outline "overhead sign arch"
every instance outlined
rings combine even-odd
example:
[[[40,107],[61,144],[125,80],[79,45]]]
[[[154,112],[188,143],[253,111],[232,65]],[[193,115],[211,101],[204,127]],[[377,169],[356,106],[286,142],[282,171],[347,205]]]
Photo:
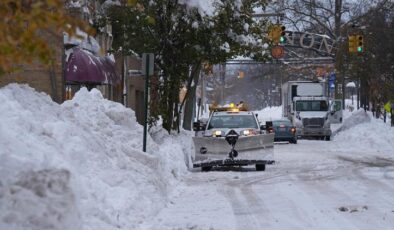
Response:
[[[336,41],[327,36],[328,35],[315,34],[307,32],[303,32],[285,31],[285,41],[282,45],[289,47],[295,47],[307,49],[311,49],[317,52],[321,56],[331,56],[331,57],[335,56],[336,49]]]

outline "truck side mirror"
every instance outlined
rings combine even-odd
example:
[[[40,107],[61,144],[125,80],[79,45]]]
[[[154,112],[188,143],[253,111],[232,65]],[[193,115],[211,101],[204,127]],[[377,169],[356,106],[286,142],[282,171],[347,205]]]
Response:
[[[205,129],[206,125],[199,121],[195,122],[193,122],[193,131],[201,131]]]
[[[266,128],[266,131],[269,133],[273,133],[274,129],[273,131],[273,122],[271,121],[266,121],[266,126],[265,124]]]
[[[199,131],[199,122],[193,122],[193,131]]]

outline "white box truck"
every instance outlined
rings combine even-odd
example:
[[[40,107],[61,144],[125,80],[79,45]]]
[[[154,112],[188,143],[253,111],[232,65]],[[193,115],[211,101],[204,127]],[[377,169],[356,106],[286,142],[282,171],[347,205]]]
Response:
[[[283,116],[288,118],[296,127],[298,137],[305,138],[311,137],[321,139],[330,140],[332,132],[331,129],[331,118],[329,118],[335,114],[335,111],[330,110],[331,106],[327,91],[328,91],[326,83],[317,81],[290,81],[282,84],[282,102]]]

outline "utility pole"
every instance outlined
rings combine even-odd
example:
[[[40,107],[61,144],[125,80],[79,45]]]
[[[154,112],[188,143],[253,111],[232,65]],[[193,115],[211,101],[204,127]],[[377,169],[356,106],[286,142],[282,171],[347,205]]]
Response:
[[[360,107],[360,76],[357,81],[357,111]]]
[[[225,73],[226,75],[225,67],[225,63],[221,63],[223,64],[220,64],[220,74],[221,90],[221,104],[224,104],[224,99],[225,83]]]
[[[203,70],[202,72],[201,70],[200,74],[201,78],[201,98],[200,96],[201,100],[201,116],[205,111],[205,104],[206,90],[205,85],[206,87],[205,83],[206,85],[205,79],[206,75]]]
[[[342,75],[342,103],[343,111],[345,108],[345,85],[346,69],[347,69],[349,65],[348,66],[348,61],[346,55],[344,57],[344,64],[343,64],[345,68],[343,68]]]

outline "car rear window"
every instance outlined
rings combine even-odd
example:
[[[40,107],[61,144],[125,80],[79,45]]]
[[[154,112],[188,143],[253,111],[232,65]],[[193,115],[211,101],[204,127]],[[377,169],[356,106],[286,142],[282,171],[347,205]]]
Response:
[[[284,125],[289,126],[293,125],[289,122],[291,121],[281,120],[279,121],[273,121],[273,125],[276,126]]]

